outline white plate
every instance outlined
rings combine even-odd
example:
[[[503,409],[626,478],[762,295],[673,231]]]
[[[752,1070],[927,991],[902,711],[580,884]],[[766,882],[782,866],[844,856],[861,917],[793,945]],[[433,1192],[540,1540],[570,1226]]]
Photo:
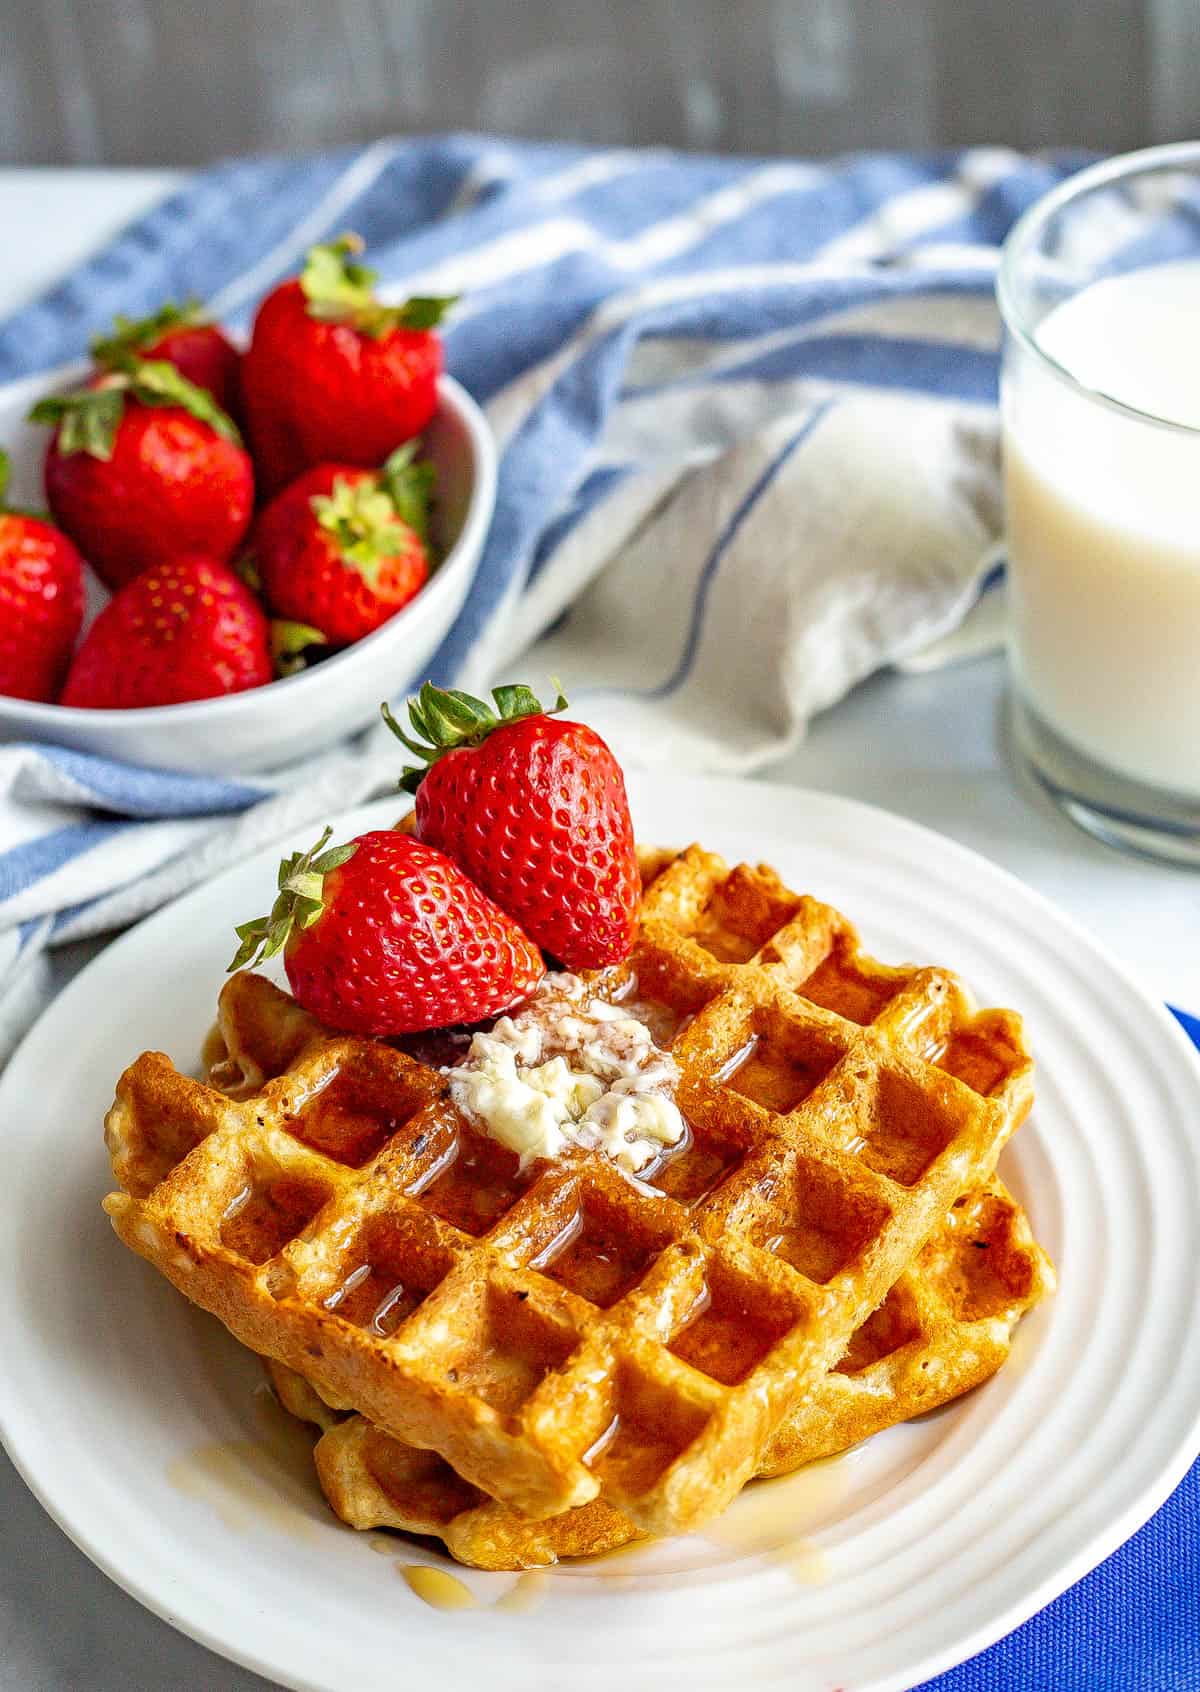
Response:
[[[98,1207],[109,1180],[99,1127],[118,1069],[147,1045],[194,1064],[229,950],[232,924],[261,907],[279,853],[265,852],[144,923],[105,953],[65,991],[27,1041],[0,1084],[9,1221],[0,1238],[0,1428],[11,1455],[48,1510],[98,1564],[146,1605],[212,1648],[296,1688],[370,1692],[424,1681],[503,1692],[644,1686],[675,1672],[697,1692],[776,1686],[798,1692],[905,1688],[985,1647],[1065,1588],[1133,1532],[1166,1496],[1200,1446],[1200,1385],[1178,1362],[1200,1349],[1200,1289],[1193,1263],[1200,1218],[1200,1068],[1182,1033],[1066,918],[988,863],[909,823],[826,795],[657,775],[631,784],[640,838],[681,843],[695,836],[730,856],[772,860],[789,881],[845,907],[882,959],[938,961],[962,972],[983,1000],[1023,1010],[1040,1065],[1039,1103],[1002,1165],[1060,1270],[1060,1292],[1022,1325],[1012,1362],[993,1382],[950,1409],[880,1436],[838,1463],[751,1490],[712,1536],[667,1543],[521,1583],[524,1610],[498,1605],[516,1577],[464,1574],[479,1607],[451,1615],[425,1606],[398,1575],[397,1563],[438,1562],[437,1554],[349,1532],[328,1518],[309,1473],[303,1439],[271,1427],[251,1359],[114,1239]],[[341,835],[395,817],[389,801],[343,819]]]

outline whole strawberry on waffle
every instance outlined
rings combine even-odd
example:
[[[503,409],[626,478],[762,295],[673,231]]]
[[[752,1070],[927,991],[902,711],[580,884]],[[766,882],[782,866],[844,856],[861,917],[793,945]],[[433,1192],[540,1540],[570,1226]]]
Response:
[[[407,732],[385,705],[382,714],[392,732],[420,762],[405,769],[401,785],[417,797],[413,815],[416,836],[445,851],[525,927],[544,951],[570,969],[596,967],[621,960],[627,954],[635,925],[641,884],[623,773],[608,747],[590,727],[557,717],[568,704],[561,694],[547,712],[526,686],[495,689],[492,704],[426,684],[410,705]]]
[[[610,751],[589,731],[531,708],[511,690],[422,777],[412,838],[397,830],[386,873],[364,874],[375,836],[284,861],[276,910],[242,929],[241,963],[263,950],[281,951],[295,997],[238,973],[222,994],[223,1048],[207,1085],[180,1074],[162,1054],[146,1053],[122,1077],[105,1130],[121,1190],[104,1201],[120,1237],[249,1346],[303,1379],[357,1431],[436,1454],[462,1486],[530,1523],[600,1503],[633,1533],[685,1531],[715,1516],[754,1473],[790,1465],[854,1430],[821,1383],[917,1308],[902,1285],[955,1210],[982,1204],[1000,1151],[1032,1102],[1032,1067],[1015,1013],[976,1010],[965,987],[946,970],[882,965],[862,953],[850,922],[761,866],[732,868],[699,847],[658,857],[644,890]],[[576,905],[579,867],[600,868],[627,846],[636,879],[624,943],[615,937],[626,871],[584,887],[605,936],[602,966],[543,974],[539,944],[565,965],[578,932],[546,891],[563,885]],[[499,876],[471,851],[471,811],[436,842],[425,837],[440,771],[486,755],[477,795],[479,829],[505,863]],[[546,748],[591,770],[553,791],[587,795],[576,817],[555,823],[547,863],[539,788]],[[1033,1281],[997,1305],[987,1357],[946,1377],[960,1391],[997,1364]],[[427,749],[456,727],[440,697],[416,701]],[[922,1337],[934,1345],[972,1325],[970,1299]],[[809,1402],[824,1406],[825,1427],[787,1435]],[[445,995],[458,967],[471,994],[456,1016]],[[462,924],[479,921],[480,945],[464,949]]]

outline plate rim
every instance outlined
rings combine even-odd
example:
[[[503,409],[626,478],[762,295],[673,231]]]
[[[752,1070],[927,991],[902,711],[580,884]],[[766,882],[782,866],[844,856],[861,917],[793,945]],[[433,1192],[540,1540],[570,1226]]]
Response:
[[[940,857],[984,872],[999,889],[1015,889],[1023,902],[1047,913],[1060,931],[1076,940],[1131,993],[1174,1047],[1200,1094],[1200,1054],[1167,1008],[1110,949],[1068,913],[992,859],[920,823],[867,802],[822,790],[752,779],[670,771],[669,783],[733,796],[753,789],[802,808],[824,810],[864,824],[884,825],[904,845],[934,844]],[[1200,1387],[1196,1388],[1190,1424],[1158,1469],[1156,1480],[1110,1520],[1095,1528],[1078,1550],[1032,1590],[956,1640],[922,1655],[915,1681],[908,1670],[865,1681],[871,1692],[901,1692],[968,1660],[1006,1636],[1089,1573],[1143,1526],[1168,1498],[1200,1453]],[[54,1495],[53,1482],[30,1468],[13,1423],[18,1422],[0,1384],[0,1440],[22,1480],[66,1537],[119,1588],[176,1630],[224,1658],[298,1692],[334,1692],[330,1681],[281,1672],[278,1663],[194,1618],[183,1619],[137,1572],[123,1569],[101,1540],[73,1521],[69,1491],[64,1500]],[[76,997],[84,999],[94,970],[120,959],[121,948],[138,943],[143,929],[197,898],[297,834],[306,825],[291,825],[203,882],[185,891],[113,939],[59,992],[26,1033],[0,1075],[0,1101],[19,1076],[48,1019],[71,1010]],[[382,807],[395,815],[396,799],[381,797],[336,814],[334,826],[369,827]],[[632,786],[640,779],[662,781],[664,773],[628,771]],[[4,1325],[5,1305],[0,1301],[0,1333]]]

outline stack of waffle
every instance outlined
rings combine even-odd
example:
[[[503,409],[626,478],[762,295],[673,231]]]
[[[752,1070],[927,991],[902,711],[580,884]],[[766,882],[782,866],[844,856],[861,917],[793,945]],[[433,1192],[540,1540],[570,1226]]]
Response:
[[[676,1062],[685,1139],[633,1180],[598,1151],[576,1148],[528,1167],[456,1109],[444,1071],[462,1043],[370,1041],[329,1033],[262,976],[235,975],[223,990],[205,1085],[180,1074],[162,1054],[144,1053],[122,1077],[105,1131],[120,1190],[104,1201],[120,1238],[266,1360],[282,1403],[317,1426],[316,1469],[332,1508],[348,1523],[439,1536],[458,1560],[493,1570],[537,1566],[703,1525],[755,1475],[779,1475],[955,1397],[992,1375],[1007,1356],[1016,1322],[1053,1284],[1022,1210],[995,1177],[996,1158],[1032,1103],[1032,1065],[1013,1012],[976,1010],[960,981],[943,969],[887,968],[862,954],[852,926],[832,908],[789,891],[769,868],[735,868],[696,846],[679,856],[645,853],[643,913],[630,959],[587,980],[594,996],[636,1006]]]

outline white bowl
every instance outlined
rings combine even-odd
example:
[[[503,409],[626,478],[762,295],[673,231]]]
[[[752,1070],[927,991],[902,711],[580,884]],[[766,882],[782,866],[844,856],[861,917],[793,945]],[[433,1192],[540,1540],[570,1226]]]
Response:
[[[439,384],[439,408],[422,439],[439,475],[435,531],[443,560],[416,598],[377,631],[311,669],[257,689],[184,704],[124,710],[98,710],[37,703],[0,696],[0,742],[48,742],[141,765],[189,772],[231,774],[262,769],[320,750],[373,719],[381,700],[393,698],[428,662],[453,624],[470,586],[495,505],[496,451],[489,427],[474,401],[454,379],[443,376]],[[0,389],[0,443],[11,455],[13,478],[11,497],[18,504],[43,506],[42,464],[49,432],[25,421],[29,408],[42,394],[81,378],[84,366],[11,383]],[[93,614],[106,596],[90,576],[89,601]]]

